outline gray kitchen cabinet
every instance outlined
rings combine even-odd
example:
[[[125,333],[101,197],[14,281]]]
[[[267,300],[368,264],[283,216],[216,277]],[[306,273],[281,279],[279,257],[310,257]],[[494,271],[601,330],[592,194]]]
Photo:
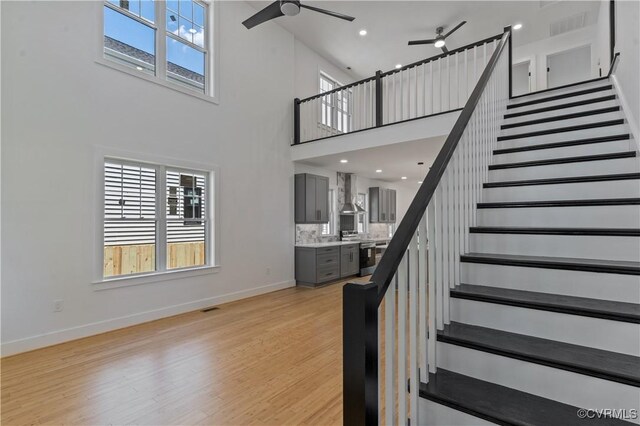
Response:
[[[352,245],[344,245],[340,247],[341,254],[340,261],[340,267],[341,277],[345,277],[357,274],[359,271],[359,244],[354,244]]]
[[[329,179],[326,177],[304,173],[302,174],[296,174],[294,179],[295,193],[295,223],[327,223],[329,220]]]
[[[396,191],[389,189],[377,187],[371,187],[369,190],[369,214],[370,223],[395,223],[396,219]]]
[[[315,287],[347,276],[355,275],[359,273],[359,244],[351,244],[347,245],[326,246],[318,247],[295,247],[295,277],[298,285]]]

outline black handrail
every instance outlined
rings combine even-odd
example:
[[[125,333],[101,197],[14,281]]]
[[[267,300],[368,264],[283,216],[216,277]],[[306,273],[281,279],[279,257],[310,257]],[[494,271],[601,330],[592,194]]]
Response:
[[[499,44],[486,67],[448,137],[409,207],[372,276],[371,281],[378,285],[378,303],[380,303],[401,261],[425,211],[465,130],[478,102],[503,50],[509,41],[510,37],[510,27],[507,27]]]
[[[616,52],[613,57],[611,62],[607,77],[611,77],[611,76],[615,70],[620,54],[619,52]]]
[[[381,260],[368,283],[349,283],[343,287],[343,424],[348,425],[378,425],[378,309],[425,211],[466,128],[473,113],[505,47],[511,44],[511,27],[506,27],[498,45],[447,139],[408,209]],[[509,75],[511,72],[511,65],[509,61]]]

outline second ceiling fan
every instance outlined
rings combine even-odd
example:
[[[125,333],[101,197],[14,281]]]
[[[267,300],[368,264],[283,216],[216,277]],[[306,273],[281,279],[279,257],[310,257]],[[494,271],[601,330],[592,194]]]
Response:
[[[444,53],[448,52],[445,39],[465,24],[466,24],[466,21],[463,21],[456,26],[444,35],[443,33],[445,27],[438,27],[436,30],[436,36],[434,39],[418,40],[409,41],[407,45],[414,45],[433,44],[437,48],[441,48]]]
[[[302,4],[297,0],[277,0],[272,3],[249,18],[244,21],[243,24],[247,29],[250,29],[257,25],[284,15],[289,16],[294,16],[299,14],[301,8],[303,8],[331,16],[348,21],[352,21],[356,18],[350,16],[327,10]]]

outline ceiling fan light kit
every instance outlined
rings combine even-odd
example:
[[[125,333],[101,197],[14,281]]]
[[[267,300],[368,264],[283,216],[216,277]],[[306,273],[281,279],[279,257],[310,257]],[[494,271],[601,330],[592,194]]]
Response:
[[[418,40],[409,41],[407,45],[416,45],[433,44],[435,48],[440,48],[445,54],[448,50],[445,45],[446,45],[446,39],[465,24],[466,24],[466,21],[463,21],[456,26],[444,35],[444,27],[438,27],[436,30],[436,36],[434,39]]]

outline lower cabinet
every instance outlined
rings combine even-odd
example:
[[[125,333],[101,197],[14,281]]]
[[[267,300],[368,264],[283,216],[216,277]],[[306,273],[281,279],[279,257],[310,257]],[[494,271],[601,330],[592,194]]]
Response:
[[[345,277],[357,274],[359,271],[359,244],[334,246],[316,248],[310,247],[295,247],[295,276],[298,285],[311,286],[315,286]]]

